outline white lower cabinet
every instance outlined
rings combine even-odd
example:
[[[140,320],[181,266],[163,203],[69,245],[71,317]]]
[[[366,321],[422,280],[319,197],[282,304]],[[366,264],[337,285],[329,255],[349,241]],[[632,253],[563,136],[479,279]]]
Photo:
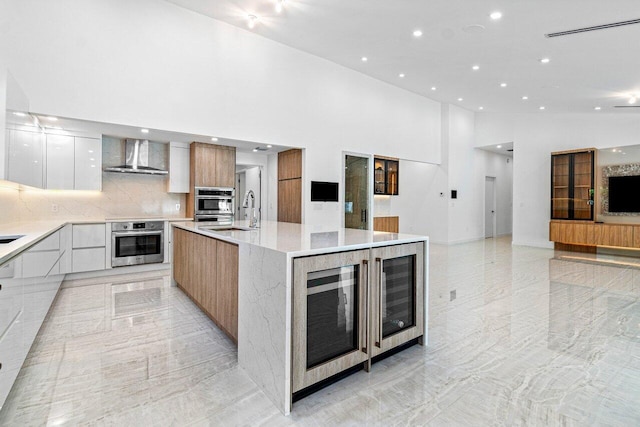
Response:
[[[359,364],[365,363],[364,368],[370,370],[372,358],[424,335],[425,248],[423,242],[380,247],[363,250],[295,258],[293,262],[293,339],[292,392],[297,392]]]
[[[0,407],[2,406],[10,390],[60,287],[64,274],[60,273],[60,262],[65,252],[64,247],[60,245],[60,233],[65,231],[57,231],[23,253],[0,265]]]
[[[106,224],[101,223],[99,224],[74,224],[72,227],[72,258],[71,269],[72,273],[100,270],[106,269]]]
[[[103,246],[102,248],[94,248],[72,249],[72,273],[101,270],[105,269],[106,250]]]

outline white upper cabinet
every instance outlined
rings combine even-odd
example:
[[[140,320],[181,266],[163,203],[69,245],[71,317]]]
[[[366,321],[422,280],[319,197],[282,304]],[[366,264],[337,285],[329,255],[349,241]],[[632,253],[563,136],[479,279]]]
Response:
[[[169,184],[168,193],[189,193],[190,175],[190,150],[189,143],[170,142],[169,161]]]
[[[79,137],[75,137],[75,176],[74,189],[79,190],[89,190],[102,191],[102,143],[101,139]]]
[[[44,176],[43,172],[44,154],[44,133],[12,129],[8,133],[9,137],[8,146],[8,180],[18,183],[39,188],[44,188]]]
[[[46,189],[74,189],[74,137],[66,135],[46,134]]]

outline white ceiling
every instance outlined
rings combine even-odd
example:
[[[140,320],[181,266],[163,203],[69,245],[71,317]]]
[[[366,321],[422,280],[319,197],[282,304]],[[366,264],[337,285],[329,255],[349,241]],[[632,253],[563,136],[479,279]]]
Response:
[[[533,112],[540,114],[560,112],[639,113],[640,108],[613,109],[613,105],[626,105],[630,93],[640,93],[640,24],[554,38],[545,38],[544,33],[561,31],[640,18],[639,0],[314,0],[286,0],[283,13],[276,14],[273,0],[167,0],[173,3],[326,59],[415,93],[477,111],[482,106],[485,112]],[[247,28],[247,14],[261,16],[253,30]],[[504,14],[500,21],[492,21],[488,14],[499,10]],[[415,29],[422,29],[423,35],[417,39],[412,34]],[[541,64],[539,58],[550,58],[549,64]],[[480,69],[473,72],[472,65],[479,65]],[[369,59],[366,63],[360,60],[364,55]]]

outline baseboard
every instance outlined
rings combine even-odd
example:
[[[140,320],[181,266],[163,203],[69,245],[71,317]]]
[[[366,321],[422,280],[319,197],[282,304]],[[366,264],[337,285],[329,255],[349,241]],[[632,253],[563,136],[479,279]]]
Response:
[[[548,249],[553,249],[554,247],[554,243],[552,242],[529,241],[519,241],[513,240],[512,242],[512,246],[524,246],[541,248]]]
[[[95,284],[96,279],[111,277],[116,281],[131,280],[137,280],[151,277],[155,277],[170,274],[170,264],[148,264],[145,265],[122,267],[104,270],[78,273],[72,273],[66,274],[63,282],[61,288],[70,288]],[[119,279],[118,276],[124,276]]]

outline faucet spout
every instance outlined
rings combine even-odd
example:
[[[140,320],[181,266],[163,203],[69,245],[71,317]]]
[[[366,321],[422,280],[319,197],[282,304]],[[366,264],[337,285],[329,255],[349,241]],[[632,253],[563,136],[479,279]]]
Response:
[[[251,211],[249,221],[249,227],[254,228],[258,227],[258,222],[256,214],[255,203],[255,195],[252,190],[248,190],[245,194],[243,205],[243,208],[249,208],[249,199],[251,199]]]

